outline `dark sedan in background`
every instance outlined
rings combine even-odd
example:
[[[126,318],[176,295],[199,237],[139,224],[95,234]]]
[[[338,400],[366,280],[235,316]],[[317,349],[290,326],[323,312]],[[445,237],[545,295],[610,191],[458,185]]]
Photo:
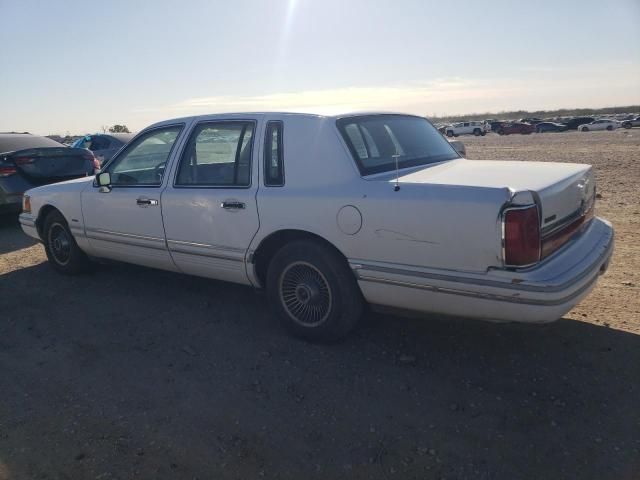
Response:
[[[128,133],[110,133],[108,134],[96,134],[86,135],[75,141],[71,146],[75,148],[83,148],[92,151],[94,155],[102,164],[111,159],[111,157],[134,137],[134,134]]]
[[[30,134],[0,133],[0,213],[12,213],[21,211],[22,196],[25,191],[34,187],[66,180],[93,175],[99,169],[100,165],[92,152],[86,149],[68,147],[48,138]]]
[[[564,124],[553,122],[541,122],[534,126],[537,133],[554,132],[562,132],[567,130],[567,126]]]
[[[530,134],[535,131],[535,127],[532,125],[527,123],[513,122],[504,122],[496,132],[501,135],[518,134]]]
[[[596,120],[594,117],[574,117],[565,122],[565,124],[567,128],[567,130],[577,130],[579,126],[591,123]]]

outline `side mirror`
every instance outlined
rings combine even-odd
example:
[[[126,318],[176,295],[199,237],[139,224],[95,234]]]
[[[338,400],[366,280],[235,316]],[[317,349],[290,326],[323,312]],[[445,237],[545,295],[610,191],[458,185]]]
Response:
[[[97,185],[101,187],[109,187],[111,184],[110,173],[108,172],[101,172],[103,173],[99,173],[96,177]]]
[[[110,174],[107,172],[103,172],[96,175],[96,182],[99,188],[99,193],[109,193],[111,190],[111,183]]]
[[[459,140],[451,140],[450,143],[453,148],[463,157],[466,157],[466,148],[464,144]]]

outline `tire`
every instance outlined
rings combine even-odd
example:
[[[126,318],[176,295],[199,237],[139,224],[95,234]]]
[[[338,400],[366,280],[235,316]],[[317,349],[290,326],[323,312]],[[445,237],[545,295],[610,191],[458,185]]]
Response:
[[[613,130],[613,126],[610,125],[606,127],[607,132],[608,131],[612,131]]]
[[[632,128],[632,124],[630,122],[626,122],[621,125],[626,129],[628,129]]]
[[[481,131],[481,136],[485,136],[486,135],[486,131],[482,130],[484,131]]]
[[[45,251],[49,262],[58,272],[70,275],[84,273],[91,270],[93,265],[85,253],[79,248],[72,235],[65,219],[59,211],[51,211],[44,220],[43,229]]]
[[[539,134],[543,133],[541,128],[536,128],[536,133]]]
[[[589,128],[587,127],[583,127],[579,130],[582,132],[589,132]]]
[[[328,342],[340,340],[354,329],[363,311],[364,301],[354,276],[345,260],[329,248],[316,241],[310,240],[300,240],[289,243],[277,252],[269,264],[266,282],[267,294],[271,308],[286,329],[293,335],[307,340]]]
[[[481,134],[481,130],[479,129],[474,129],[473,132],[474,136],[480,136]]]
[[[500,135],[505,135],[505,131],[503,129],[499,129],[497,133]]]
[[[453,137],[454,135],[453,131],[450,131],[450,130],[446,132],[446,136],[449,137]]]

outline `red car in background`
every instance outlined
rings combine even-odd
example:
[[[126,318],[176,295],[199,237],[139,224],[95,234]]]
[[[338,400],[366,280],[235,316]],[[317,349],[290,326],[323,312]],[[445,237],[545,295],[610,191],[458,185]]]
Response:
[[[501,135],[516,134],[532,134],[535,130],[535,126],[528,123],[516,122],[506,122],[501,124],[501,125],[497,131],[497,133]]]

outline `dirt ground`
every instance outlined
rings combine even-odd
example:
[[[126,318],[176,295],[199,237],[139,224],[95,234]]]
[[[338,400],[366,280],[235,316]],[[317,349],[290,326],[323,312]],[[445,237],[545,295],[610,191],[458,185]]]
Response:
[[[310,345],[285,336],[267,310],[264,297],[244,287],[119,264],[102,266],[92,275],[71,278],[58,275],[46,264],[43,249],[21,233],[15,219],[5,218],[0,225],[0,479],[312,479],[316,478],[429,479],[639,479],[640,471],[640,128],[630,131],[475,137],[463,137],[470,158],[562,161],[594,164],[600,195],[596,212],[614,223],[617,239],[614,261],[592,295],[560,321],[545,326],[503,325],[437,317],[410,319],[368,313],[357,332],[340,345]]]

